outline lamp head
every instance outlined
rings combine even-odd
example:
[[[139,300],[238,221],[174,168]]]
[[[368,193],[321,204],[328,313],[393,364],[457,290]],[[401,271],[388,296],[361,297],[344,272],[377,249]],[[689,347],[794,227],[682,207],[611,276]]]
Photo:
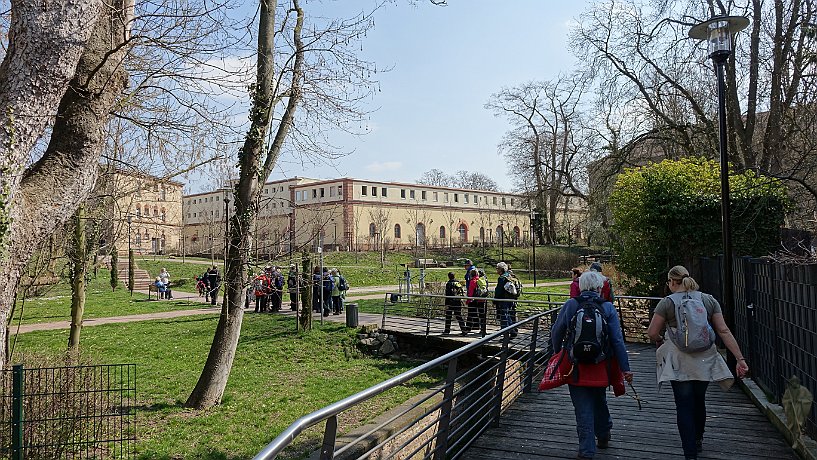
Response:
[[[688,35],[691,38],[701,40],[707,40],[708,44],[709,56],[714,60],[725,60],[732,51],[732,38],[734,34],[744,29],[749,25],[749,21],[746,17],[740,16],[715,16],[710,19],[694,26],[689,30]]]

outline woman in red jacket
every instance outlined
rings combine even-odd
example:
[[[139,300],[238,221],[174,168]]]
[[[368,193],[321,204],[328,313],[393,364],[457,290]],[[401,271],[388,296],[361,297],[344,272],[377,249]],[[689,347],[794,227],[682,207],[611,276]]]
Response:
[[[575,298],[579,296],[581,292],[579,286],[579,278],[582,273],[581,269],[575,267],[572,271],[572,281],[570,287],[570,298]]]
[[[605,280],[604,276],[594,271],[587,271],[579,277],[580,296],[574,299],[569,299],[561,309],[551,331],[551,345],[557,354],[563,347],[570,347],[571,358],[576,351],[571,341],[571,330],[580,309],[593,306],[601,313],[607,325],[607,343],[602,345],[601,353],[596,360],[586,363],[576,362],[572,373],[567,381],[576,419],[579,448],[577,459],[582,460],[592,459],[596,450],[596,439],[600,448],[606,448],[610,442],[612,423],[606,399],[606,387],[614,383],[620,384],[622,379],[632,383],[632,375],[617,313],[613,305],[600,297]]]

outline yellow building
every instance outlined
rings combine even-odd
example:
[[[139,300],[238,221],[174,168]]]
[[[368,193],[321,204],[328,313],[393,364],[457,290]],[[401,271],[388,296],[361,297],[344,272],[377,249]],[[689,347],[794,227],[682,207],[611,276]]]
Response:
[[[174,254],[180,251],[179,244],[182,232],[182,183],[138,173],[119,170],[111,174],[103,174],[99,179],[106,182],[100,185],[114,197],[113,221],[115,225],[111,230],[111,237],[120,253],[126,253],[129,247],[137,254]]]
[[[373,250],[384,246],[390,249],[418,247],[442,247],[472,245],[520,245],[529,242],[530,217],[527,202],[521,195],[505,193],[346,178],[322,180],[295,177],[290,179],[265,183],[259,203],[259,217],[255,233],[257,240],[252,250],[259,256],[273,257],[306,247],[312,249],[319,246],[342,250]],[[222,190],[183,196],[183,249],[188,254],[221,254],[224,250],[226,226],[224,215],[232,209],[223,200],[232,198]]]

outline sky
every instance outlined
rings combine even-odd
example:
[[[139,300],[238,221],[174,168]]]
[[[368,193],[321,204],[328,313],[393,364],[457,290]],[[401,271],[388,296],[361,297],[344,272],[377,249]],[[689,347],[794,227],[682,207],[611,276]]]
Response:
[[[378,69],[392,67],[391,72],[379,73],[380,90],[370,102],[370,133],[364,136],[337,135],[332,138],[333,143],[349,154],[335,163],[309,166],[283,158],[269,180],[298,176],[325,179],[343,177],[415,183],[424,172],[434,168],[451,173],[461,170],[481,172],[494,179],[502,191],[513,191],[513,186],[504,161],[496,148],[510,125],[483,107],[493,93],[532,80],[547,80],[571,71],[575,61],[567,45],[570,26],[591,1],[580,0],[448,0],[448,6],[438,7],[424,0],[396,0],[375,13],[375,27],[363,41],[362,58],[376,62]],[[322,15],[345,15],[372,7],[374,0],[344,0],[320,4]]]

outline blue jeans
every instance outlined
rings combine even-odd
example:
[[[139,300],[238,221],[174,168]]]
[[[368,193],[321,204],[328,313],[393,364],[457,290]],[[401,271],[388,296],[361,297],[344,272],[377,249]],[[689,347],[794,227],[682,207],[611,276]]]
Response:
[[[612,421],[607,404],[606,393],[606,387],[585,387],[568,384],[569,390],[575,413],[579,443],[579,456],[592,458],[596,451],[596,437],[603,439],[609,438],[612,425]]]
[[[500,324],[500,327],[504,329],[505,328],[515,323],[516,323],[516,306],[515,302],[509,301],[504,301],[500,302],[498,300],[495,304],[497,314],[497,318]]]
[[[702,439],[704,432],[706,417],[705,395],[709,382],[703,381],[671,381],[676,407],[678,429],[680,434],[685,458],[697,458],[696,441]]]

